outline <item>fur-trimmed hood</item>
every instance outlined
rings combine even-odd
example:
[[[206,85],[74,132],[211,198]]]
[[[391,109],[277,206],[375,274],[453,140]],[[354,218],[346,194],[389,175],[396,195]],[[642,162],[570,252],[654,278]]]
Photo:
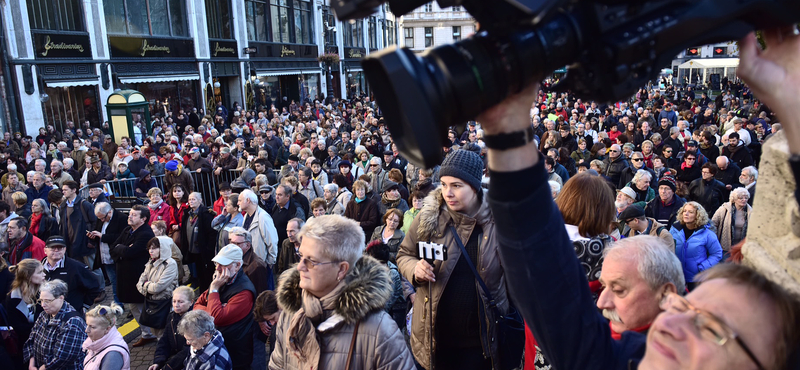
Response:
[[[346,286],[338,297],[333,317],[321,325],[328,323],[328,327],[334,326],[339,322],[343,321],[348,324],[353,324],[375,311],[384,309],[393,292],[393,288],[388,268],[373,258],[365,255],[352,266],[345,278]],[[300,276],[299,271],[295,268],[290,268],[281,275],[277,292],[277,299],[280,307],[291,316],[302,307],[302,290],[299,286]]]
[[[422,208],[419,214],[419,223],[417,231],[419,240],[430,240],[437,230],[441,233],[447,225],[440,225],[440,215],[445,214],[457,224],[464,217],[470,217],[457,212],[453,212],[448,209],[442,194],[441,184],[424,199]],[[482,203],[478,212],[474,217],[478,224],[483,227],[492,220],[492,213],[486,200],[488,195],[484,190]]]

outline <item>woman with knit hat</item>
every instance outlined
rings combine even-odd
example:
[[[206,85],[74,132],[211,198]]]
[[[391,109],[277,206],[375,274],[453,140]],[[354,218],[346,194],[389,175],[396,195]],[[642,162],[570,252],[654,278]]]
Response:
[[[524,339],[521,335],[518,342],[500,348],[496,315],[506,315],[512,310],[506,291],[504,273],[497,252],[498,245],[494,219],[481,186],[484,164],[478,154],[464,150],[455,150],[446,157],[439,171],[441,185],[427,196],[421,211],[413,221],[397,255],[397,264],[403,276],[417,287],[417,298],[414,303],[410,342],[413,355],[424,369],[439,368],[478,369],[505,368],[506,364],[500,364],[500,351],[510,351],[512,347],[521,352]],[[421,241],[447,246],[447,259],[431,263],[419,257],[418,246]],[[478,283],[470,265],[475,266],[482,281],[488,288],[491,299]],[[480,305],[493,299],[497,308]],[[432,327],[435,340],[428,337]],[[516,356],[516,365],[520,358]]]

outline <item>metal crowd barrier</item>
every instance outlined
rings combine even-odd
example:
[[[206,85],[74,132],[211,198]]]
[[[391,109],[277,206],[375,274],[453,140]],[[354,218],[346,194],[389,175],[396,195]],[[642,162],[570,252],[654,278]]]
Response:
[[[127,212],[136,204],[146,204],[150,201],[145,197],[138,197],[135,190],[138,178],[134,179],[122,179],[107,181],[104,185],[104,191],[111,205],[115,208],[123,212]],[[241,171],[235,170],[222,171],[218,176],[212,173],[205,173],[189,172],[194,184],[194,191],[201,192],[203,199],[203,204],[207,206],[212,206],[215,201],[219,198],[219,186],[224,182],[231,183],[241,175]],[[165,175],[152,176],[155,179],[157,187],[164,193],[165,199],[169,189],[165,189],[164,184]],[[89,199],[89,185],[80,188],[79,195],[85,199]],[[184,171],[189,171],[185,167]],[[280,171],[275,171],[276,175]]]

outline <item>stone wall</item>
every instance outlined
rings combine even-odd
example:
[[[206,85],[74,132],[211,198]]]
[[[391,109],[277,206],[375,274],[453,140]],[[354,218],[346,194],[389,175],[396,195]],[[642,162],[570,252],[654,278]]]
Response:
[[[763,148],[755,194],[753,215],[751,216],[747,232],[747,240],[743,248],[744,263],[755,268],[794,293],[800,295],[800,214],[794,195],[795,183],[793,175],[788,164],[789,152],[787,142],[783,132],[779,132],[767,141]]]

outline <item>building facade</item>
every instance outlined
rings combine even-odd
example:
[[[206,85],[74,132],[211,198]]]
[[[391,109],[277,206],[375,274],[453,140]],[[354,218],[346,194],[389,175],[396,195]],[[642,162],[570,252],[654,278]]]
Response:
[[[424,5],[401,17],[401,37],[400,44],[416,52],[421,52],[429,48],[452,43],[468,37],[474,33],[477,28],[477,24],[473,17],[461,6],[442,8],[435,1]]]
[[[370,93],[359,64],[360,58],[397,42],[399,33],[395,18],[384,5],[374,16],[353,22],[338,22],[323,0],[17,0],[0,2],[2,65],[9,67],[0,69],[1,88],[0,119],[2,130],[38,135],[38,128],[51,125],[62,131],[70,121],[76,126],[98,127],[107,120],[105,107],[108,96],[118,89],[133,89],[142,92],[150,104],[151,115],[177,115],[181,112],[214,110],[218,104],[230,108],[237,104],[250,109],[314,100],[327,95],[329,72],[333,95],[347,98]],[[341,62],[327,68],[317,58],[324,53],[337,53]]]

